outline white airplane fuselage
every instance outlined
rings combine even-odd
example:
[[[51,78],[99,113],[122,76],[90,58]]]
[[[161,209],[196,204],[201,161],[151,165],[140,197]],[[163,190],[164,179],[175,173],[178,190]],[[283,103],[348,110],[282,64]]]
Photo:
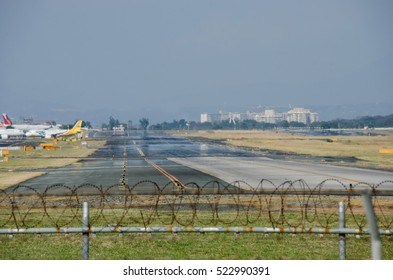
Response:
[[[48,129],[52,127],[51,125],[38,125],[20,124],[12,124],[11,126],[15,129],[24,130],[22,131],[40,130],[44,130]]]
[[[12,129],[0,128],[0,133],[1,139],[8,139],[14,137],[21,137],[25,136],[25,134],[22,130],[16,129]]]

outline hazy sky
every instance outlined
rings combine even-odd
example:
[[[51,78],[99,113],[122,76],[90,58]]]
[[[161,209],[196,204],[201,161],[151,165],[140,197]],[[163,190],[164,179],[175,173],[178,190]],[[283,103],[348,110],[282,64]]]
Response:
[[[15,117],[25,115],[61,121],[74,121],[77,117],[92,118],[93,122],[106,121],[111,115],[124,121],[148,117],[152,122],[184,118],[198,119],[199,113],[230,109],[244,111],[261,106],[304,106],[393,102],[393,1],[331,0],[327,1],[219,0],[159,0],[155,1],[145,0],[66,0],[62,1],[52,0],[0,0],[0,80],[1,110]]]

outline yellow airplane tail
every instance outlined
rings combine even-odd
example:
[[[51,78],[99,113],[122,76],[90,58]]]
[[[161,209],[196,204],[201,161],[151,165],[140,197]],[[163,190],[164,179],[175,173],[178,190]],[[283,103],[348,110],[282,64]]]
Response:
[[[82,132],[82,126],[83,122],[82,120],[78,120],[74,126],[74,127],[69,130],[60,136],[68,136],[77,134]]]

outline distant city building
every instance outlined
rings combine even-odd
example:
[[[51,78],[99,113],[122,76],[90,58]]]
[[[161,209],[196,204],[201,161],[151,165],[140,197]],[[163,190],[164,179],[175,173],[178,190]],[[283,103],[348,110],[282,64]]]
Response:
[[[200,122],[203,123],[207,122],[211,122],[210,118],[208,113],[202,113],[200,116]]]
[[[208,122],[212,123],[221,122],[221,115],[219,114],[212,114],[204,113],[202,114],[201,115],[201,123]]]
[[[121,124],[118,126],[113,127],[113,132],[111,133],[115,136],[120,136],[125,135],[125,127]]]
[[[275,110],[269,109],[267,110],[265,110],[264,113],[260,113],[255,116],[254,120],[258,122],[261,122],[274,124],[284,120],[284,114],[282,113],[275,112]]]
[[[319,117],[317,113],[313,112],[312,113],[309,109],[299,108],[294,108],[286,113],[286,120],[289,122],[298,122],[306,124],[309,124],[314,122],[319,121]]]
[[[219,112],[219,114],[216,114],[202,113],[200,118],[201,122],[201,123],[208,122],[215,123],[225,121],[229,121],[234,122],[242,120],[242,117],[240,113],[223,112]]]
[[[202,113],[200,119],[201,123],[208,122],[215,123],[225,121],[234,122],[248,120],[254,120],[258,122],[269,123],[273,124],[278,123],[282,121],[294,122],[298,122],[308,124],[319,121],[319,114],[308,109],[302,108],[294,108],[289,111],[285,113],[277,112],[272,109],[267,109],[263,112],[259,113],[253,112],[239,113],[225,112],[220,112],[217,114]]]

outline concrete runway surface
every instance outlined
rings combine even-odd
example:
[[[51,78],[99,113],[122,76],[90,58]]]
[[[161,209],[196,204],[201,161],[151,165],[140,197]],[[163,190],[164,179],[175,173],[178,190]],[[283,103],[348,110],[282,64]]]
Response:
[[[238,157],[191,157],[187,158],[168,158],[175,162],[214,176],[226,182],[240,181],[244,181],[253,187],[258,187],[263,179],[272,182],[276,187],[286,181],[304,180],[309,187],[314,187],[326,180],[325,187],[334,188],[342,188],[342,185],[337,183],[336,179],[348,187],[350,184],[355,185],[366,184],[375,185],[385,181],[393,180],[393,174],[390,172],[375,170],[347,167],[317,164],[283,160],[272,159],[265,157],[256,157],[252,158]],[[262,186],[266,188],[272,187],[267,182]],[[380,187],[388,187],[386,183]]]

